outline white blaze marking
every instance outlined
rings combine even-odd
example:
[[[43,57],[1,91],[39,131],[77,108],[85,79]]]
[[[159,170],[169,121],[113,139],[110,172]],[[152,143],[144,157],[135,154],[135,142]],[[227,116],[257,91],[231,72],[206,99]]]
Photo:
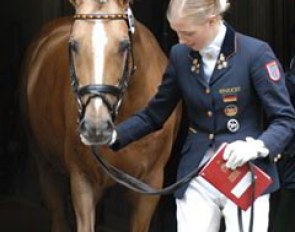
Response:
[[[102,102],[101,98],[96,98],[92,101],[94,101],[94,105],[98,113],[100,111],[98,111],[101,106],[103,105],[103,100]]]
[[[94,80],[95,84],[102,84],[103,80],[103,75],[105,60],[104,61],[105,48],[108,40],[106,32],[102,21],[98,20],[95,23],[92,34],[92,43],[93,51],[94,76]],[[97,110],[103,105],[102,101],[100,100],[96,101],[95,102],[95,106]]]

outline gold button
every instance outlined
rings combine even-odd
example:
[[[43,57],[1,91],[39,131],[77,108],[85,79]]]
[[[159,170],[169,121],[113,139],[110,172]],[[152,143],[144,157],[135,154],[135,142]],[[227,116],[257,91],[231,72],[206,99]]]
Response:
[[[209,88],[206,88],[205,92],[206,94],[210,94],[210,92],[211,92]]]
[[[195,128],[189,127],[189,129],[192,133],[196,134],[197,132],[197,130],[193,129]]]
[[[212,111],[208,111],[207,113],[208,117],[212,117],[213,114]]]
[[[213,140],[214,138],[214,134],[209,134],[209,140]]]
[[[198,64],[198,59],[194,59],[193,62],[193,64],[196,64],[194,65]]]
[[[282,158],[282,155],[280,154],[277,155],[278,160]]]

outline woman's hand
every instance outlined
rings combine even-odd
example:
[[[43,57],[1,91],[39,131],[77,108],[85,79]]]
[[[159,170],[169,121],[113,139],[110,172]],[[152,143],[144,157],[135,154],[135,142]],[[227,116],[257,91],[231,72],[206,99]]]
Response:
[[[225,166],[233,170],[251,160],[253,160],[260,157],[265,157],[269,154],[269,150],[265,147],[263,142],[260,140],[256,140],[250,137],[246,137],[246,141],[240,140],[238,140],[229,144],[224,151],[223,158],[227,161]]]

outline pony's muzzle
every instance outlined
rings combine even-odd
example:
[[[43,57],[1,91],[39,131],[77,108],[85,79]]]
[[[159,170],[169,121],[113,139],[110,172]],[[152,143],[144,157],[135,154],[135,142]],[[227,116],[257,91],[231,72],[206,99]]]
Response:
[[[112,122],[109,120],[100,121],[98,124],[82,119],[80,123],[79,128],[79,129],[81,140],[85,145],[100,145],[107,144],[111,141],[112,137],[113,130],[114,130]]]

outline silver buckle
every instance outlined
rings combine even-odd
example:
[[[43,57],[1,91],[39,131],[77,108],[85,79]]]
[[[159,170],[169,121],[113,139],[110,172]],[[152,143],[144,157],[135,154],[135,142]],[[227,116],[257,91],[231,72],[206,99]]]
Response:
[[[133,34],[135,33],[135,20],[134,16],[130,7],[127,8],[129,9],[125,10],[128,12],[126,12],[128,16],[129,31]]]

